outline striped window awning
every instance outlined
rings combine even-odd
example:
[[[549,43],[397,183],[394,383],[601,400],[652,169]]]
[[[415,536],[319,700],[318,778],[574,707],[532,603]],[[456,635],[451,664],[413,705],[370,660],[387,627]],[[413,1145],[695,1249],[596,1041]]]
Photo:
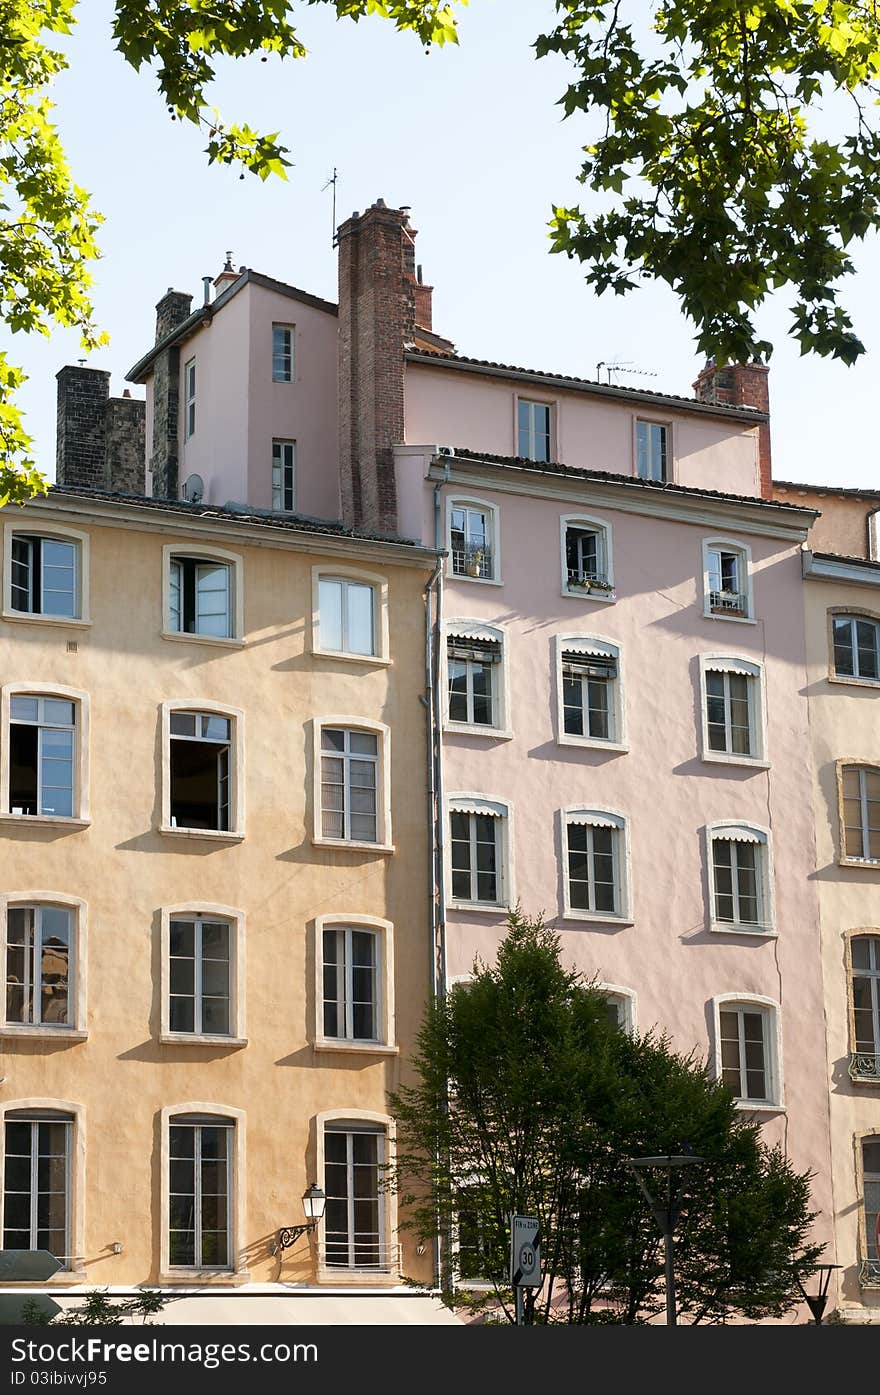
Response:
[[[765,836],[758,831],[737,826],[727,826],[713,829],[712,834],[713,839],[759,844],[766,842]]]
[[[566,812],[566,823],[581,826],[593,826],[613,828],[620,828],[622,820],[614,816],[597,811],[580,810]]]

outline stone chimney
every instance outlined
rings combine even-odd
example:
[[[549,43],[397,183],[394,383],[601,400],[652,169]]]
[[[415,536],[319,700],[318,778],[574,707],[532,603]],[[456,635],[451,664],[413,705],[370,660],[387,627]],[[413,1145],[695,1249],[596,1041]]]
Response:
[[[338,337],[339,453],[342,520],[348,525],[380,532],[395,532],[398,525],[393,445],[404,441],[404,348],[413,338],[416,320],[414,237],[406,209],[389,209],[381,198],[362,215],[355,213],[338,228],[339,268],[339,330]]]
[[[719,368],[710,357],[693,385],[697,400],[720,405],[752,407],[769,416],[769,368],[758,361],[749,364],[734,364]],[[772,499],[771,441],[770,426],[769,421],[758,424],[759,493],[762,498]]]
[[[180,351],[178,345],[172,345],[159,354],[153,363],[153,436],[151,462],[153,496],[161,498],[177,498],[178,491]],[[156,343],[160,342],[164,337],[182,324],[190,315],[192,295],[169,289],[156,306]]]
[[[68,364],[57,375],[56,479],[59,484],[85,488],[105,489],[141,495],[145,493],[145,402],[130,398],[109,398],[110,372]]]

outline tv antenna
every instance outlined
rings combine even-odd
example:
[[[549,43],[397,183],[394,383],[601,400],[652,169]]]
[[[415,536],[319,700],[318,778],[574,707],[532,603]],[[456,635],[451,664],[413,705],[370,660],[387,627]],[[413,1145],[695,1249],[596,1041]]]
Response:
[[[332,174],[327,180],[323,186],[321,192],[325,191],[332,186],[332,246],[335,248],[337,244],[336,231],[336,199],[338,175],[337,168],[334,166]]]
[[[613,385],[613,375],[622,374],[629,376],[633,375],[653,377],[658,376],[655,371],[641,369],[634,366],[631,360],[625,361],[617,359],[610,361],[601,361],[596,364],[596,373],[597,381],[601,381],[601,371],[604,367],[606,371],[608,385]]]

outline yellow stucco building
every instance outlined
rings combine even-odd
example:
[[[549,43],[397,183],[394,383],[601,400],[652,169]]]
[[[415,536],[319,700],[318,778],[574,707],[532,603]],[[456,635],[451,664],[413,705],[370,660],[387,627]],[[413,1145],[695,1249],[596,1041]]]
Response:
[[[880,721],[880,563],[805,550],[804,561],[808,664],[808,691],[815,788],[817,863],[829,1069],[828,1079],[836,1260],[840,1265],[839,1312],[844,1321],[880,1323]]]
[[[2,518],[3,592],[0,619],[0,884],[6,928],[0,1100],[5,1167],[3,1248],[46,1248],[66,1258],[54,1286],[151,1284],[206,1293],[281,1284],[365,1291],[394,1288],[403,1274],[431,1284],[432,1256],[401,1245],[395,1199],[381,1184],[395,1138],[388,1102],[431,991],[427,732],[423,593],[436,561],[430,551],[325,525],[59,488]],[[303,1193],[315,1181],[327,1196],[319,1227],[280,1249],[279,1230],[304,1222]]]

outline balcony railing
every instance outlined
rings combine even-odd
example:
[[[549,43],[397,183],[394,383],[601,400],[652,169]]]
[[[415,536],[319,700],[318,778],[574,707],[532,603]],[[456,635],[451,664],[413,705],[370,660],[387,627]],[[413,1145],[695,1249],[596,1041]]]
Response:
[[[861,1287],[880,1288],[880,1260],[869,1260],[862,1261],[859,1278]]]
[[[725,590],[710,591],[710,609],[714,611],[745,615],[749,606],[746,594]]]
[[[401,1273],[401,1258],[400,1245],[394,1243],[386,1245],[375,1241],[357,1239],[351,1249],[345,1239],[322,1239],[319,1244],[319,1263],[326,1269],[337,1271],[342,1275],[346,1273],[371,1273],[395,1275]]]
[[[452,546],[452,564],[453,574],[482,579],[493,579],[493,556],[491,548],[484,544],[468,544],[460,547]]]
[[[569,591],[576,593],[582,592],[586,594],[594,593],[598,595],[610,597],[614,594],[612,585],[606,577],[597,571],[588,571],[577,569],[567,568],[567,587]]]
[[[852,1080],[857,1081],[866,1081],[880,1084],[880,1054],[860,1052],[852,1052],[850,1056],[849,1073]]]

